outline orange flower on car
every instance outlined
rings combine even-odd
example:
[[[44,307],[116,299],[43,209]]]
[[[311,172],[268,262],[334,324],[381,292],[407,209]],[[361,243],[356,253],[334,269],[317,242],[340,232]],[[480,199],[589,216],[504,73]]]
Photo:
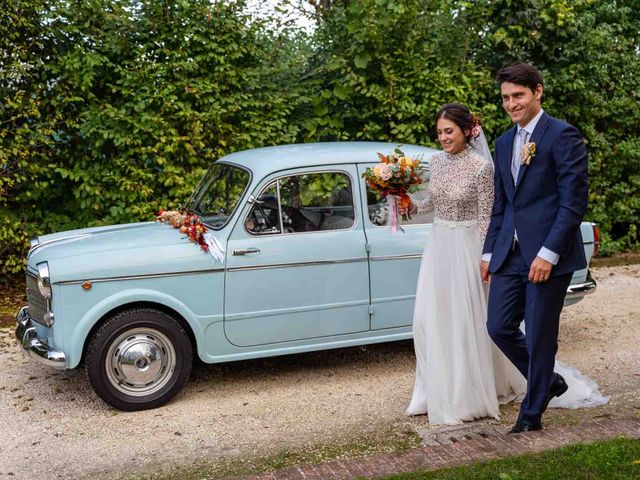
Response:
[[[168,224],[179,230],[181,234],[186,234],[189,239],[200,246],[204,251],[208,251],[209,247],[204,238],[204,234],[208,232],[208,230],[201,221],[199,216],[185,211],[180,211],[170,210],[168,211],[162,210],[157,213],[156,221]]]

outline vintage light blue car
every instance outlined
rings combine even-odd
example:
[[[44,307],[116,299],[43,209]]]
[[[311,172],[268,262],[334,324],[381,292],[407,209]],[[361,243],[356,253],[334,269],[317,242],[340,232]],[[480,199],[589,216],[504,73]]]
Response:
[[[377,152],[389,153],[397,146],[389,144],[344,142],[269,147],[231,154],[214,163],[189,200],[188,208],[199,214],[224,252],[219,261],[168,225],[152,222],[83,229],[41,236],[32,241],[26,276],[28,305],[18,312],[16,335],[24,350],[35,359],[55,368],[70,369],[83,365],[94,390],[106,402],[121,410],[139,410],[157,407],[172,399],[187,381],[195,354],[204,362],[213,363],[399,340],[411,338],[412,311],[421,254],[429,239],[432,217],[418,216],[403,224],[405,233],[392,234],[388,226],[386,205],[361,177],[363,170],[377,163]],[[576,303],[596,286],[586,269],[575,273],[565,303]],[[583,244],[589,260],[597,245],[597,230],[592,223],[582,223]],[[426,161],[435,150],[405,144],[405,154]]]

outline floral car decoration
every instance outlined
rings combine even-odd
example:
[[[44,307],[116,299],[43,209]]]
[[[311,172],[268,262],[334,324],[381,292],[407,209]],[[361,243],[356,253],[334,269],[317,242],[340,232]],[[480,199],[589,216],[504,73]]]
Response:
[[[180,231],[180,233],[186,234],[189,239],[200,246],[204,251],[208,251],[209,247],[205,239],[205,235],[208,229],[201,221],[199,216],[188,212],[184,212],[173,210],[162,210],[157,213],[156,221],[169,224]]]

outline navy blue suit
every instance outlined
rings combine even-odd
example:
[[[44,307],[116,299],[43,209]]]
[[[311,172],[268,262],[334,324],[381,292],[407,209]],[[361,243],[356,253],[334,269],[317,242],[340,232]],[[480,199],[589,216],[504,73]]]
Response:
[[[497,140],[495,154],[495,196],[492,217],[482,253],[492,253],[489,269],[491,276],[487,328],[492,339],[528,380],[527,393],[523,401],[518,422],[536,426],[540,421],[544,401],[554,377],[553,369],[557,347],[559,320],[566,292],[573,272],[587,267],[580,230],[580,225],[586,210],[588,193],[587,154],[582,137],[574,127],[543,113],[529,139],[536,144],[536,153],[529,165],[521,165],[515,186],[511,172],[512,150],[517,127],[510,129]],[[548,281],[537,284],[528,281],[529,268],[542,246],[560,255]],[[518,329],[523,318],[525,322],[526,338]],[[517,248],[513,248],[515,230],[518,238]]]

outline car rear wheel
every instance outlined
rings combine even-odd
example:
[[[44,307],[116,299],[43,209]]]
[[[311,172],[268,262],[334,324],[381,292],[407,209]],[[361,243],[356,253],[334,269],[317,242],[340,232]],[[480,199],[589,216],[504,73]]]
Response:
[[[117,409],[128,411],[144,410],[158,407],[170,401],[182,388],[186,382],[191,370],[193,358],[192,346],[186,332],[175,319],[163,312],[153,309],[139,308],[121,312],[108,319],[93,335],[88,344],[85,357],[85,370],[92,387],[100,398]]]

